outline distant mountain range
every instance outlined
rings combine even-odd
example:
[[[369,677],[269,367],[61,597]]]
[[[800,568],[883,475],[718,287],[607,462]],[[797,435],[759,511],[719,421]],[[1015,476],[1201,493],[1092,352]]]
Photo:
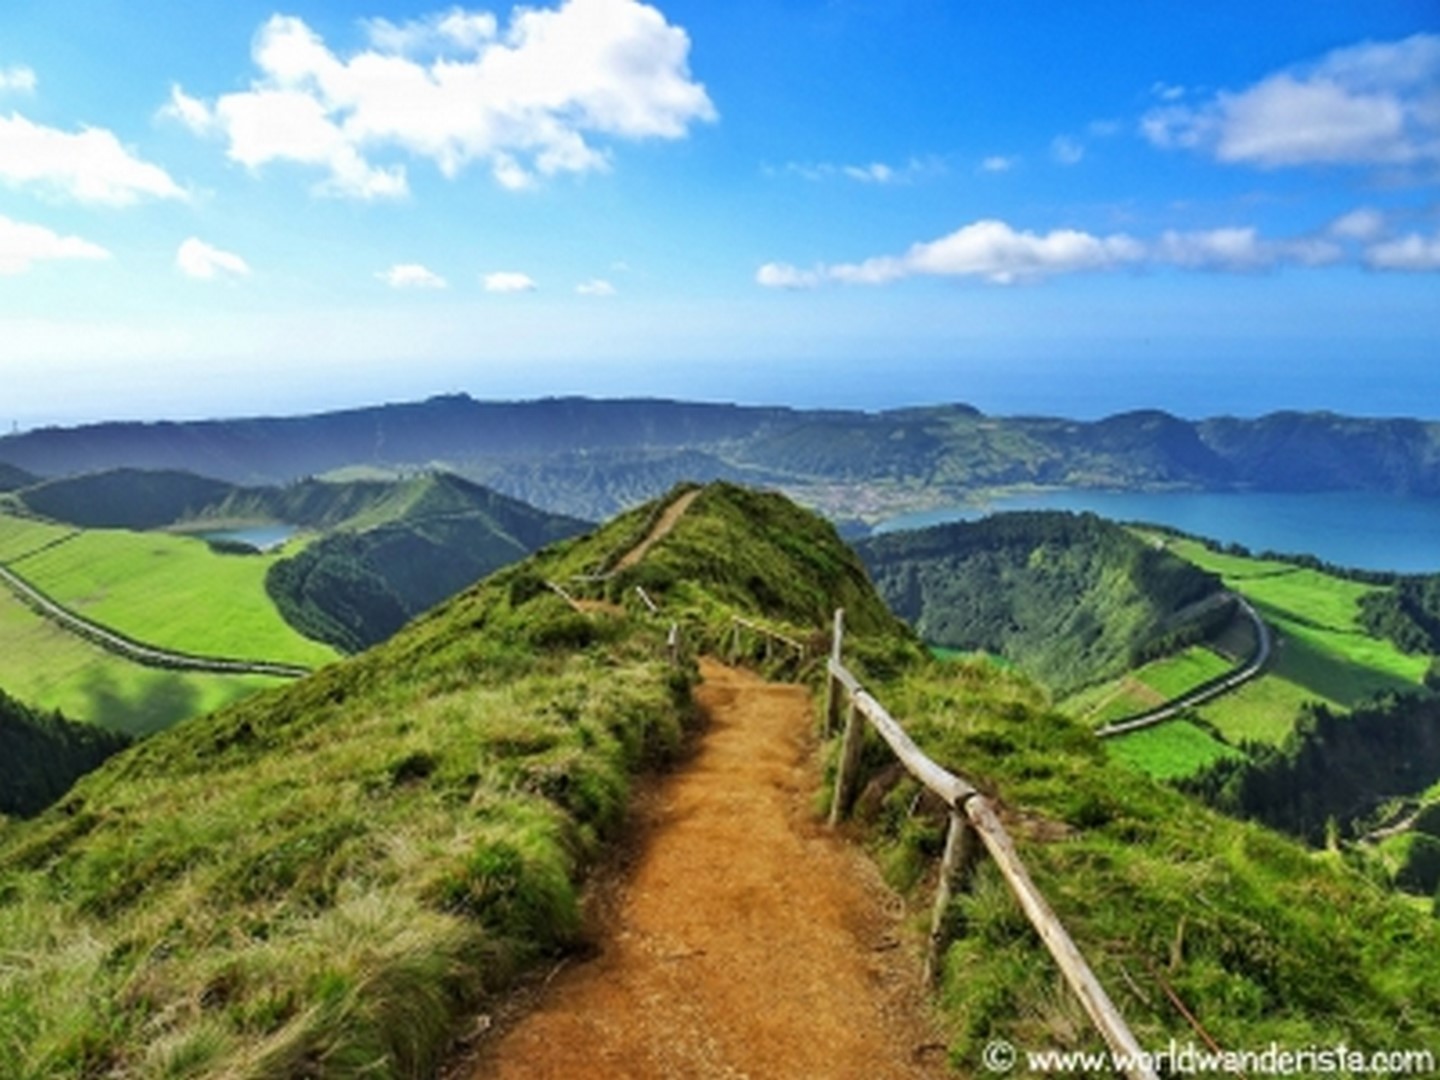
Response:
[[[384,475],[437,466],[549,510],[594,520],[665,491],[677,481],[723,479],[778,486],[840,518],[848,512],[876,517],[900,507],[983,489],[1023,484],[1120,488],[1242,489],[1281,492],[1360,490],[1440,495],[1440,423],[1411,419],[1352,418],[1329,413],[1278,412],[1254,419],[1184,420],[1159,411],[1130,412],[1091,422],[1035,417],[989,417],[966,405],[944,405],[874,413],[644,400],[551,399],[523,402],[484,402],[458,395],[312,416],[162,423],[108,423],[68,429],[48,428],[0,438],[0,463],[49,478],[111,468],[180,469],[233,483],[273,484],[358,467]],[[19,486],[0,469],[0,488]]]

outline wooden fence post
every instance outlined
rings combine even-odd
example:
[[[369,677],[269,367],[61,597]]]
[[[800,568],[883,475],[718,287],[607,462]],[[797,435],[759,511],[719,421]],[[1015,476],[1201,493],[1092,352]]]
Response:
[[[864,724],[853,697],[848,702],[844,733],[836,775],[829,824],[836,827],[848,811],[851,802],[863,744]]]
[[[952,808],[931,921],[924,975],[925,983],[932,986],[938,983],[942,972],[944,952],[949,943],[947,920],[948,908],[955,893],[967,891],[975,863],[981,851],[978,833],[962,810]]]
[[[833,734],[839,726],[841,685],[836,675],[827,667],[827,691],[824,727],[824,733],[827,737]],[[837,608],[835,612],[830,658],[833,665],[840,666],[841,657],[844,623],[844,610]]]

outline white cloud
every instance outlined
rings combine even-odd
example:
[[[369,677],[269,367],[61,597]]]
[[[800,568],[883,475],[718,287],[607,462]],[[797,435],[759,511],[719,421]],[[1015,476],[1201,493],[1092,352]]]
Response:
[[[823,270],[811,271],[804,271],[788,264],[768,263],[761,266],[756,273],[756,283],[769,288],[792,289],[808,289],[818,287],[824,280]]]
[[[16,65],[6,68],[0,68],[0,92],[15,92],[25,94],[33,93],[37,85],[37,79],[34,71],[28,67]]]
[[[450,179],[475,162],[488,167],[496,182],[509,189],[527,188],[543,177],[608,169],[611,157],[598,140],[679,139],[696,123],[717,118],[712,102],[688,71],[689,36],[654,8],[637,0],[566,0],[556,9],[516,7],[503,31],[492,15],[455,8],[398,25],[381,19],[365,23],[371,47],[347,57],[338,56],[302,19],[276,15],[261,27],[251,52],[259,73],[248,90],[220,96],[212,106],[175,89],[168,111],[199,131],[212,124],[228,141],[229,157],[254,169],[279,160],[323,168],[330,173],[320,192],[363,198],[400,196],[409,189],[403,163],[373,164],[374,155],[388,153],[428,160]]]
[[[576,286],[576,292],[581,295],[596,297],[607,297],[615,295],[617,291],[613,284],[603,279],[593,279]]]
[[[171,85],[171,100],[159,112],[160,116],[175,119],[196,134],[205,134],[213,130],[215,119],[214,113],[205,103],[188,95],[177,85]]]
[[[483,279],[483,286],[486,292],[508,294],[535,291],[539,285],[528,275],[520,272],[501,271],[487,274]]]
[[[104,248],[73,236],[62,236],[44,227],[15,221],[0,215],[0,276],[14,276],[28,271],[35,262],[55,260],[106,260],[112,257]]]
[[[992,155],[983,159],[979,167],[980,171],[994,173],[1008,172],[1018,164],[1019,158],[1014,156]]]
[[[828,284],[881,285],[917,276],[974,277],[999,285],[1038,281],[1064,274],[1125,269],[1167,268],[1228,273],[1259,273],[1288,266],[1314,268],[1346,264],[1386,270],[1440,271],[1440,233],[1428,238],[1415,234],[1358,250],[1353,241],[1374,239],[1374,225],[1355,213],[1314,234],[1267,240],[1252,226],[1193,231],[1167,231],[1151,241],[1120,234],[1101,236],[1068,228],[1043,234],[1018,230],[1000,220],[977,221],[935,241],[917,243],[902,254],[879,256],[855,263],[820,264],[808,269],[777,262],[763,264],[756,273],[756,283],[770,288],[811,289]]]
[[[756,280],[763,286],[787,288],[812,288],[826,282],[878,285],[918,275],[978,277],[999,285],[1036,280],[1062,273],[1107,269],[1143,260],[1144,246],[1124,235],[1100,237],[1074,230],[1056,230],[1044,235],[1016,230],[1001,220],[980,220],[937,240],[913,245],[903,256],[881,256],[858,263],[822,265],[808,271],[775,262],[761,267]]]
[[[1051,156],[1060,165],[1071,166],[1078,164],[1085,157],[1085,146],[1071,136],[1061,135],[1053,139],[1051,145]]]
[[[839,178],[852,180],[861,183],[881,185],[906,184],[944,174],[947,168],[943,161],[934,157],[912,157],[902,164],[894,165],[876,161],[865,164],[853,164],[790,162],[778,168],[766,166],[764,170],[767,175],[793,175],[816,183]]]
[[[1309,165],[1408,165],[1440,159],[1440,34],[1418,34],[1398,42],[1362,44],[1329,52],[1317,61],[1281,70],[1238,92],[1222,92],[1198,106],[1170,105],[1152,110],[1141,119],[1141,132],[1158,147],[1191,149],[1211,154],[1219,161],[1268,168]]]
[[[1164,102],[1174,102],[1184,97],[1187,91],[1184,86],[1168,84],[1162,81],[1155,81],[1151,87],[1151,94]]]
[[[142,161],[122,146],[112,131],[87,127],[74,134],[35,124],[18,114],[0,118],[0,180],[13,186],[29,186],[87,203],[120,206],[130,205],[145,197],[184,200],[188,196],[161,167]]]
[[[848,178],[867,183],[890,183],[895,181],[897,173],[893,167],[879,162],[861,166],[843,166],[843,172]]]
[[[494,15],[488,12],[467,12],[457,6],[444,12],[435,13],[398,25],[382,18],[361,20],[373,46],[379,51],[401,55],[434,54],[447,54],[454,51],[474,52],[495,39],[498,33],[498,25]]]
[[[1440,271],[1440,232],[1428,237],[1412,233],[1405,236],[1372,245],[1364,253],[1364,263],[1372,269],[1390,271],[1427,272]]]
[[[374,276],[395,289],[448,289],[448,282],[442,277],[420,264],[397,264]]]
[[[192,236],[179,245],[176,257],[176,267],[187,276],[199,280],[211,280],[223,275],[242,277],[250,275],[250,268],[244,259],[235,254],[218,249]]]
[[[1386,219],[1383,213],[1372,208],[1362,207],[1343,215],[1330,224],[1328,231],[1331,235],[1341,238],[1362,241],[1375,240],[1386,231]]]

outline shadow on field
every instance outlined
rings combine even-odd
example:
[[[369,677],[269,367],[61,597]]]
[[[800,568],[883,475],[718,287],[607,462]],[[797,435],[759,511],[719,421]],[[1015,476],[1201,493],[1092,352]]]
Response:
[[[1292,633],[1285,633],[1282,627],[1279,652],[1275,672],[1308,691],[1347,708],[1353,708],[1378,694],[1390,691],[1402,692],[1416,689],[1415,684],[1400,677],[1360,664],[1324,650]]]
[[[165,671],[147,671],[143,679],[122,684],[104,669],[92,671],[80,686],[89,700],[86,717],[101,726],[139,737],[167,728],[200,710],[199,691],[178,673]]]

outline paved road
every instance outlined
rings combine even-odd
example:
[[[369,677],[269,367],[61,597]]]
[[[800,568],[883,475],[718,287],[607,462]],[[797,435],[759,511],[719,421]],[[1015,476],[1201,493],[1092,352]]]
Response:
[[[1107,738],[1125,734],[1159,724],[1190,708],[1200,705],[1235,689],[1259,675],[1268,661],[1272,651],[1272,641],[1269,629],[1249,602],[1242,597],[1234,595],[1243,612],[1251,619],[1256,631],[1257,647],[1255,655],[1247,662],[1222,679],[1166,703],[1138,716],[1103,726],[1095,731],[1098,737]]]

